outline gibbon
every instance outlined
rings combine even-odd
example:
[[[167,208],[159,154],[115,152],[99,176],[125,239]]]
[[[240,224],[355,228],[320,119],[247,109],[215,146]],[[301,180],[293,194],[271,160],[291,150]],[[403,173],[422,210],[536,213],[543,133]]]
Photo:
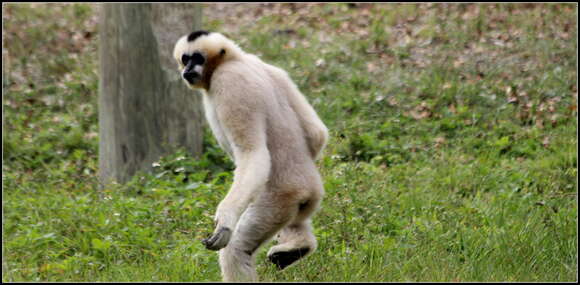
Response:
[[[184,81],[191,89],[201,89],[206,119],[219,144],[235,163],[234,179],[230,190],[218,206],[215,215],[215,230],[210,237],[202,241],[206,248],[219,251],[219,262],[224,281],[257,281],[254,256],[259,247],[276,235],[277,244],[268,251],[268,259],[281,270],[315,251],[317,242],[312,230],[310,217],[319,207],[324,192],[322,180],[315,164],[328,140],[328,130],[306,99],[284,70],[268,64],[256,56],[245,52],[235,43],[220,33],[203,31],[197,31],[178,39],[174,49],[174,56]]]

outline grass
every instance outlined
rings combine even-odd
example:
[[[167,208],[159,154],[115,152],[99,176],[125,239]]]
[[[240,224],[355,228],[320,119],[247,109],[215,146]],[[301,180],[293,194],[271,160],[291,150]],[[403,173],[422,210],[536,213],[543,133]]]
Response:
[[[576,281],[578,272],[577,133],[577,6],[573,4],[517,4],[383,4],[350,6],[346,4],[277,4],[237,7],[244,16],[261,15],[258,20],[239,18],[232,36],[245,49],[287,70],[331,130],[331,140],[319,165],[325,182],[326,197],[313,222],[320,247],[315,254],[280,273],[266,261],[264,248],[257,255],[258,272],[263,281],[395,281]],[[211,233],[213,211],[232,183],[232,166],[209,133],[205,133],[203,157],[195,158],[182,151],[161,159],[153,172],[141,174],[125,185],[99,185],[96,178],[98,145],[97,97],[98,75],[96,6],[84,4],[3,4],[4,45],[3,50],[3,281],[54,281],[220,281],[216,253],[205,250],[199,241]],[[211,14],[204,20],[208,29],[223,31],[232,24]],[[275,33],[288,28],[295,32]]]

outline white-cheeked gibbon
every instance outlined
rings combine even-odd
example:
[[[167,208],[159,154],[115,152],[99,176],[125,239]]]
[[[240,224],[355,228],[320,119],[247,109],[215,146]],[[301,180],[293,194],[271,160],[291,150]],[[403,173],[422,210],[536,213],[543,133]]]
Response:
[[[269,250],[267,258],[281,270],[316,250],[317,242],[312,230],[310,217],[319,207],[324,192],[322,180],[315,164],[328,140],[328,130],[285,71],[262,61],[259,57],[243,51],[240,47],[220,33],[203,31],[197,31],[178,39],[174,49],[174,55],[183,79],[190,88],[201,90],[206,118],[219,144],[235,163],[234,179],[230,190],[218,206],[215,215],[215,229],[212,235],[201,242],[210,250],[219,250],[219,262],[224,281],[257,281],[254,257],[258,248],[274,236],[278,243]]]

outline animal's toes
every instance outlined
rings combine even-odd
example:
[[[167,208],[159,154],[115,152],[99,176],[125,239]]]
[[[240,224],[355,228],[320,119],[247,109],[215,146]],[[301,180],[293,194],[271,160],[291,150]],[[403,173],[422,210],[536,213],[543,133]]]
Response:
[[[306,247],[304,248],[295,249],[288,251],[281,251],[273,253],[267,257],[268,259],[277,266],[278,269],[281,270],[285,268],[306,255],[307,255],[311,248]]]

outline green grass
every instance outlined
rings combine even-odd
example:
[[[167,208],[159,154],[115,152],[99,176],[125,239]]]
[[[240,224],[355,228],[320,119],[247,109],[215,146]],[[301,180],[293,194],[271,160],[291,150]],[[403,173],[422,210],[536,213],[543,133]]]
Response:
[[[288,71],[330,129],[331,139],[319,166],[325,182],[326,196],[313,222],[320,247],[315,254],[280,273],[267,262],[263,248],[257,256],[258,273],[263,281],[576,281],[578,272],[577,142],[577,5],[571,4],[379,4],[354,8],[344,4],[300,5],[294,14],[270,13],[230,34],[243,48]],[[213,211],[232,183],[232,166],[209,133],[205,134],[203,157],[194,158],[181,151],[161,159],[152,173],[139,174],[126,185],[100,185],[97,181],[98,138],[97,101],[98,72],[96,6],[81,4],[8,4],[3,6],[4,45],[3,50],[3,281],[220,281],[217,254],[204,249],[200,241],[211,232]],[[209,18],[206,22],[217,31],[227,22]],[[296,33],[275,35],[276,30],[295,29]]]

